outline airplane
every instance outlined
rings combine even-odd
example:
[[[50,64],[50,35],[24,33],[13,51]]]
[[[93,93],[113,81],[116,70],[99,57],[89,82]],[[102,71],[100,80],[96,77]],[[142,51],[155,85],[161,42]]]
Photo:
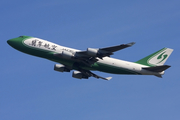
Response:
[[[164,73],[164,71],[170,67],[172,67],[168,65],[164,65],[164,64],[172,52],[174,50],[169,48],[164,48],[144,58],[139,60],[136,62],[132,62],[111,58],[110,56],[114,54],[115,51],[121,50],[125,48],[130,47],[136,43],[132,42],[127,44],[123,44],[115,46],[108,47],[96,49],[97,48],[87,48],[87,50],[83,50],[83,51],[58,45],[58,44],[53,43],[39,38],[27,36],[19,36],[19,37],[11,39],[10,39],[6,42],[12,47],[22,52],[35,56],[43,58],[59,63],[54,65],[54,69],[55,71],[64,72],[69,72],[72,70],[76,70],[72,72],[72,77],[80,79],[87,79],[90,77],[94,77],[100,79],[109,80],[113,77],[102,77],[90,71],[99,71],[114,74],[138,75],[153,75],[161,78]]]

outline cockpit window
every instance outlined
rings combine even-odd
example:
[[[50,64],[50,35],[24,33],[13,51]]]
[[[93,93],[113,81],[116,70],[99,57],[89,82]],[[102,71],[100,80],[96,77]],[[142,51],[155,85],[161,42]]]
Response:
[[[20,36],[22,38],[25,36]]]

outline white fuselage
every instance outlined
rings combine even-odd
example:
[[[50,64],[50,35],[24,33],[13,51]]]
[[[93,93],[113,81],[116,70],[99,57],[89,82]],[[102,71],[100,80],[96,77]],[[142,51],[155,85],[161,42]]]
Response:
[[[164,71],[159,73],[155,72],[152,72],[147,70],[141,69],[144,67],[149,67],[147,66],[131,62],[121,60],[108,57],[103,57],[103,59],[99,59],[99,57],[97,63],[100,63],[108,65],[108,66],[117,67],[121,69],[123,69],[133,71],[136,73],[144,75],[163,75],[164,73]],[[24,41],[24,45],[28,47],[33,47],[35,48],[44,50],[49,51],[56,52],[58,54],[62,54],[64,50],[65,51],[69,52],[73,55],[75,55],[75,53],[81,51],[79,50],[70,48],[62,46],[59,45],[42,39],[36,38],[31,38],[29,39],[28,39]]]

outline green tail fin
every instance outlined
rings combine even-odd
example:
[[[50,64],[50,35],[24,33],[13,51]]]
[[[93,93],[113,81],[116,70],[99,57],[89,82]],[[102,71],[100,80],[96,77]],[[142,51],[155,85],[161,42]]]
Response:
[[[156,66],[163,65],[166,61],[170,55],[172,53],[173,49],[168,48],[164,48],[160,50],[142,59],[136,62],[134,63],[136,63],[148,66]]]

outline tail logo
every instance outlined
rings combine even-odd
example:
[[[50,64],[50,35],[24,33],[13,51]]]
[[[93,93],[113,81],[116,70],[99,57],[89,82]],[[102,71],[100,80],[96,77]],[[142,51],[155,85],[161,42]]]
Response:
[[[158,64],[165,60],[168,56],[167,53],[166,55],[164,51],[163,53],[158,56],[157,58],[158,60],[161,59],[163,59],[159,62],[155,64]]]
[[[163,65],[171,53],[173,51],[167,48],[165,48],[161,50],[152,55],[149,59],[148,62],[149,65]]]

